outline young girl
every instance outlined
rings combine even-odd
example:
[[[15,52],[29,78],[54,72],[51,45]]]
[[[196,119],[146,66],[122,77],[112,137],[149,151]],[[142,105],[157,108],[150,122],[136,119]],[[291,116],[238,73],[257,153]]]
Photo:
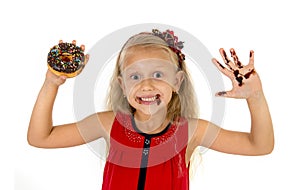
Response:
[[[78,122],[56,126],[52,126],[52,109],[59,88],[67,79],[63,76],[57,76],[47,70],[45,82],[42,87],[33,110],[28,131],[28,141],[31,146],[50,148],[69,147],[84,144],[100,138],[104,138],[109,148],[104,172],[102,189],[167,189],[178,190],[189,189],[189,178],[190,158],[196,147],[201,146],[227,153],[245,155],[261,155],[270,153],[273,149],[274,142],[272,122],[259,77],[254,68],[254,51],[250,52],[249,65],[242,65],[233,48],[230,51],[233,61],[229,59],[224,50],[220,48],[220,52],[226,67],[215,59],[212,60],[218,69],[225,75],[231,79],[233,87],[230,91],[216,93],[217,96],[246,99],[251,115],[251,133],[230,131],[221,128],[210,122],[198,118],[196,102],[192,85],[186,66],[184,54],[180,51],[184,46],[171,31],[161,32],[153,29],[152,33],[146,32],[132,36],[125,44],[119,54],[111,84],[109,100],[110,111],[96,113]]]

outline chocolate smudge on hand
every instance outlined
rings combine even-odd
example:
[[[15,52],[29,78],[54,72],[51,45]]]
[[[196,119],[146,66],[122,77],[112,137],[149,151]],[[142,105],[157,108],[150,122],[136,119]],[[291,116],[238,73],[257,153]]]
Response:
[[[217,95],[219,96],[223,96],[228,93],[224,91],[220,91],[222,92],[218,92]]]
[[[252,70],[244,75],[244,76],[247,80],[250,76],[250,75],[255,73],[255,70],[253,68]]]
[[[242,64],[239,60],[237,55],[236,54],[236,53],[233,49],[229,52],[231,52],[231,56],[234,60],[234,61],[238,68],[243,68]]]
[[[226,52],[223,50],[222,53],[223,51],[223,55],[225,59],[227,64],[230,62],[230,61],[227,56]]]
[[[218,60],[217,62],[222,69],[226,69],[225,68]]]
[[[239,73],[239,70],[235,70],[234,73],[235,77],[238,77]]]
[[[239,69],[240,67],[240,69],[244,67],[243,66],[242,64],[238,59],[237,64]]]
[[[243,82],[241,81],[243,81],[243,77],[242,76],[238,76],[240,75],[239,70],[235,70],[234,73],[235,78],[238,82],[240,87],[241,85],[242,87]]]
[[[239,77],[234,78],[237,80],[239,84],[237,85],[242,86],[243,82],[241,81],[243,81],[243,77],[241,76]]]

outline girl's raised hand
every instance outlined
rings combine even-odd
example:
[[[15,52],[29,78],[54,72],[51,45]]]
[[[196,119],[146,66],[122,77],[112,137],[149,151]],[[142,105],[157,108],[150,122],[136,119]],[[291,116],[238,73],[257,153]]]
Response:
[[[67,78],[66,76],[58,76],[56,75],[48,69],[46,75],[46,80],[44,80],[50,84],[54,85],[58,87],[63,84],[64,84]]]
[[[260,79],[254,68],[254,52],[252,49],[250,52],[250,56],[248,65],[243,65],[239,60],[238,56],[233,48],[230,49],[231,56],[233,60],[230,60],[222,47],[219,51],[226,65],[221,64],[217,59],[213,58],[212,61],[222,73],[231,79],[233,88],[229,91],[225,91],[216,93],[216,96],[221,96],[233,98],[241,98],[245,99],[253,97],[262,92],[262,87]]]

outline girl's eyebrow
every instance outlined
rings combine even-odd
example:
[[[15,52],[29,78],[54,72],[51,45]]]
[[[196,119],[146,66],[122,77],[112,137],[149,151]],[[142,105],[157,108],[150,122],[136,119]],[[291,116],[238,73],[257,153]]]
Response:
[[[124,73],[131,74],[135,73],[139,73],[141,70],[144,71],[143,68],[131,68],[133,67],[126,69],[120,72],[122,73],[120,74]],[[157,71],[169,71],[169,69],[167,67],[163,66],[155,66],[157,67],[152,67],[152,71],[154,72]],[[145,71],[149,71],[148,69]]]
[[[138,69],[134,68],[130,67],[132,68],[128,68],[120,72],[123,73],[127,73],[132,72],[130,73],[134,72],[137,72],[137,70]]]
[[[160,66],[156,66],[155,68],[166,68],[166,65],[158,65]]]
[[[133,69],[129,68],[131,69],[127,69],[123,71],[122,70],[120,74],[123,76],[126,76],[134,74],[140,74],[139,71],[135,70],[137,69]]]

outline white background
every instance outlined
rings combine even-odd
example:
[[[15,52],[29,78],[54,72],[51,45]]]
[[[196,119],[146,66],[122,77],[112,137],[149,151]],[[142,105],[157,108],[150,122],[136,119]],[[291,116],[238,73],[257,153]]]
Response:
[[[2,1],[0,6],[1,32],[0,38],[1,58],[1,103],[1,148],[5,153],[1,153],[1,185],[10,185],[10,189],[21,190],[50,190],[80,189],[97,190],[101,189],[103,163],[86,145],[64,149],[39,149],[31,147],[27,144],[26,136],[29,119],[36,97],[43,82],[46,70],[46,57],[50,47],[55,44],[61,39],[68,41],[76,39],[79,44],[85,44],[88,51],[97,41],[114,31],[127,26],[142,23],[160,23],[176,26],[196,36],[209,50],[215,57],[220,58],[218,51],[220,47],[228,49],[234,46],[242,62],[247,62],[250,48],[255,50],[255,61],[257,70],[260,74],[273,119],[276,143],[273,153],[267,156],[251,157],[229,155],[208,150],[202,157],[202,161],[197,174],[191,182],[191,189],[275,189],[300,189],[298,173],[300,169],[299,160],[299,126],[297,117],[299,112],[299,60],[298,56],[300,40],[299,17],[300,19],[299,7],[296,0],[274,1],[261,1],[257,0],[245,1],[232,0],[228,1],[181,1],[153,0],[145,2],[136,0],[120,1],[113,0],[101,1],[54,0],[50,1],[19,0],[6,3]],[[245,102],[241,100],[226,100],[226,115],[222,127],[229,129],[245,131],[249,130],[249,116]],[[60,124],[74,121],[72,96],[73,92],[73,78],[60,88],[54,110],[54,124]]]

